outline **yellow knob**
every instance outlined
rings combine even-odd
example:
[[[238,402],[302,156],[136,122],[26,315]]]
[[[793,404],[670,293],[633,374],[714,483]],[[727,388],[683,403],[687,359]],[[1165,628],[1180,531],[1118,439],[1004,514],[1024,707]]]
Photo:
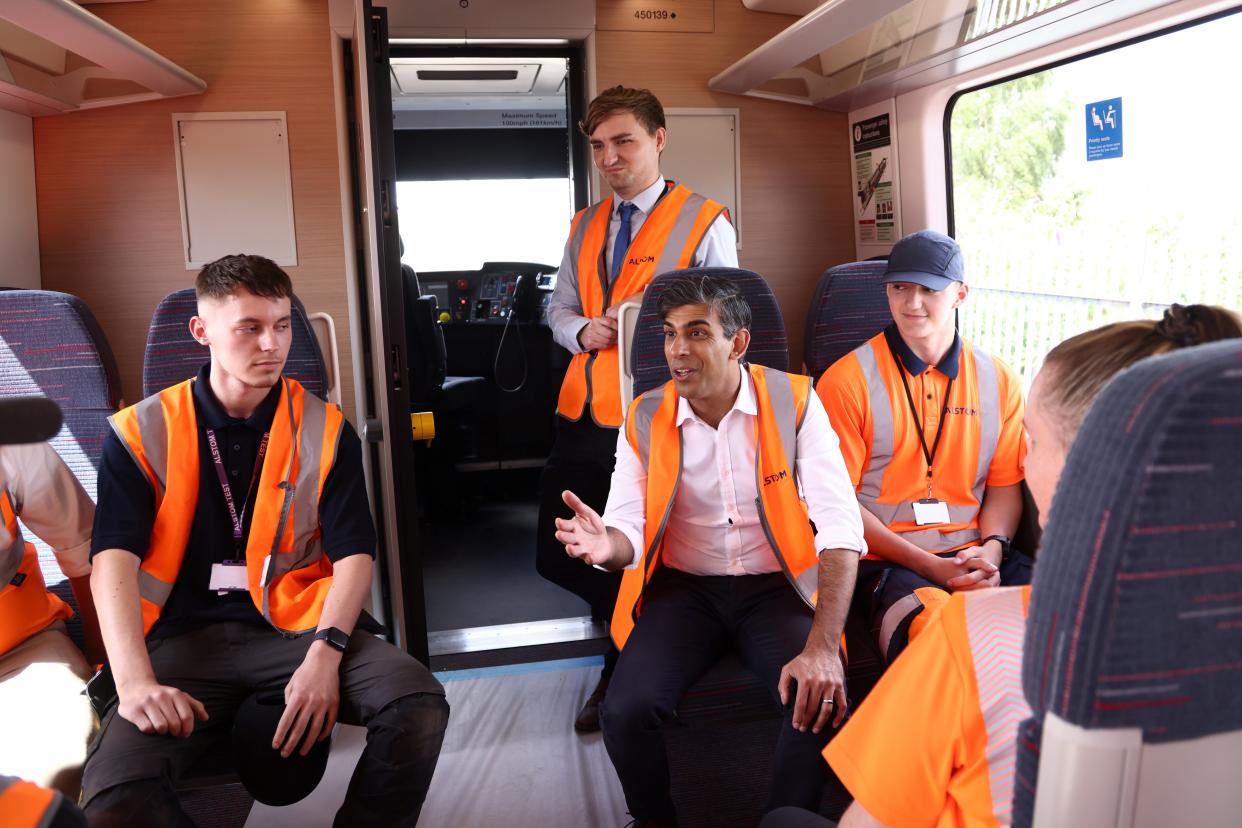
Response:
[[[447,323],[451,321],[451,315],[446,311],[442,311],[439,315],[439,321],[442,323]]]

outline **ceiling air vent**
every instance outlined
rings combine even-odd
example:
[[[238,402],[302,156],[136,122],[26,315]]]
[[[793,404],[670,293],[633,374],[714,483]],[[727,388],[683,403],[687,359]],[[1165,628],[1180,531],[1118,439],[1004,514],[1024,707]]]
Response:
[[[515,70],[417,70],[417,78],[421,81],[511,81],[517,79],[519,73]]]

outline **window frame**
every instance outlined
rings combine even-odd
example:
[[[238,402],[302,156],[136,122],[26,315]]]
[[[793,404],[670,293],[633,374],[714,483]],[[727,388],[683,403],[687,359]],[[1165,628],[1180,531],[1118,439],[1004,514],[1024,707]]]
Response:
[[[959,90],[950,96],[945,105],[942,127],[942,136],[945,171],[946,227],[948,236],[956,238],[956,219],[954,201],[954,187],[951,126],[953,114],[958,100],[968,94],[1097,56],[1232,16],[1242,14],[1242,6],[1224,9],[1204,16],[1138,35],[1057,60],[1042,64]]]

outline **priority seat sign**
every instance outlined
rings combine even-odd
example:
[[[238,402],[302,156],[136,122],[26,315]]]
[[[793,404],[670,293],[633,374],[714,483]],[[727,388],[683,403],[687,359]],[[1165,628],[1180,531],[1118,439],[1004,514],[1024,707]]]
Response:
[[[1086,104],[1085,108],[1086,126],[1086,161],[1092,161],[1123,157],[1122,99],[1120,97]]]

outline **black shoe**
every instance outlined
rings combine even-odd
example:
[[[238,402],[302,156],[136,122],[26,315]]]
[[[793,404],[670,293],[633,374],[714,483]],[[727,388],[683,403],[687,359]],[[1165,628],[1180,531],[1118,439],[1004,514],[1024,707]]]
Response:
[[[580,733],[591,733],[600,731],[600,707],[605,697],[609,681],[609,676],[602,676],[596,687],[576,716],[574,723],[574,730]]]

